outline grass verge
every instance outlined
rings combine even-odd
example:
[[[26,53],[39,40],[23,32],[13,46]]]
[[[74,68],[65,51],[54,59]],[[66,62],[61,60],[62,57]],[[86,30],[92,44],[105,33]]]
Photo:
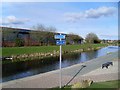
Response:
[[[16,55],[27,54],[38,53],[42,53],[53,52],[55,49],[55,51],[59,51],[59,46],[31,46],[27,47],[3,47],[2,50],[2,56],[7,56]],[[63,51],[69,51],[67,52],[79,49],[84,49],[85,50],[90,47],[90,48],[94,48],[108,46],[105,44],[84,44],[80,45],[64,45],[62,48]]]
[[[112,81],[100,82],[94,83],[88,88],[118,88],[120,84],[120,80],[114,80],[116,81]]]

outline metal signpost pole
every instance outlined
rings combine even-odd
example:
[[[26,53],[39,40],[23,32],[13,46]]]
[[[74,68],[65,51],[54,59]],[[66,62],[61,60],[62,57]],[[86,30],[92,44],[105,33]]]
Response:
[[[62,35],[60,32],[60,35],[55,35],[54,38],[58,40],[56,40],[56,45],[60,45],[60,55],[59,68],[60,69],[59,76],[59,88],[63,87],[62,86],[62,68],[61,64],[62,60],[62,45],[65,45],[66,41],[65,40],[65,35]]]
[[[60,66],[59,64],[60,72],[59,76],[60,74],[59,78],[60,76],[59,80],[60,79],[59,81],[60,85],[60,89],[62,85],[62,74],[61,65],[62,53],[62,48],[60,44]],[[60,33],[60,35],[61,35],[61,34]],[[61,42],[61,39],[60,40]]]

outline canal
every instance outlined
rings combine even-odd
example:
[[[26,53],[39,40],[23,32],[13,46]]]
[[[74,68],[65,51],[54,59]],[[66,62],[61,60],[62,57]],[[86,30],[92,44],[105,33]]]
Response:
[[[17,79],[30,76],[42,73],[48,72],[50,71],[59,69],[59,57],[50,57],[52,58],[48,58],[41,60],[36,60],[23,62],[19,62],[10,64],[3,64],[2,67],[2,79],[0,79],[0,82],[4,82]],[[118,51],[118,47],[116,46],[108,46],[110,47],[106,47],[95,51],[91,51],[79,53],[76,53],[66,54],[62,56],[62,68],[70,66],[75,64],[82,63],[95,58],[106,55],[109,52],[113,52]]]

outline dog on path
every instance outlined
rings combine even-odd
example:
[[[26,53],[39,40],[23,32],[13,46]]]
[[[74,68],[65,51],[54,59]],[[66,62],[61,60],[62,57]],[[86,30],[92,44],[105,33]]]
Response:
[[[107,62],[103,64],[102,65],[102,70],[104,67],[108,68],[108,66],[112,65],[113,67],[113,62]]]

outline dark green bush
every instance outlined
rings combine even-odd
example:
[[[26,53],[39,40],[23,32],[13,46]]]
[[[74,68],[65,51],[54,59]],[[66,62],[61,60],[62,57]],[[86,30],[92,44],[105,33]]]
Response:
[[[18,38],[16,38],[15,43],[15,44],[17,47],[24,46],[24,41],[22,39]]]

